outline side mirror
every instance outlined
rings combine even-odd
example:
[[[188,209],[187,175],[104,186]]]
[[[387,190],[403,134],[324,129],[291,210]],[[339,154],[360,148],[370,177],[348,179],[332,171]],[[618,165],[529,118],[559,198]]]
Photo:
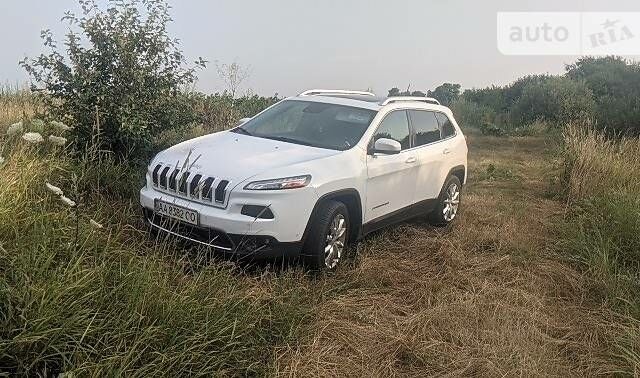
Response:
[[[375,153],[386,154],[390,155],[391,154],[399,154],[402,148],[400,143],[394,140],[386,138],[380,138],[375,141],[374,146],[371,152],[375,154]]]
[[[241,126],[243,124],[250,120],[252,118],[244,118],[240,119],[236,124],[235,127]]]

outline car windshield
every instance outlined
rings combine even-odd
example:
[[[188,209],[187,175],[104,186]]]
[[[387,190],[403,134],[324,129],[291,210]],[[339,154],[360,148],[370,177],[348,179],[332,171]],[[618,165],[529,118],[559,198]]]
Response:
[[[287,100],[276,105],[232,131],[248,135],[304,145],[337,150],[346,150],[355,145],[361,138],[375,116],[377,111],[367,109],[326,103],[291,100]]]

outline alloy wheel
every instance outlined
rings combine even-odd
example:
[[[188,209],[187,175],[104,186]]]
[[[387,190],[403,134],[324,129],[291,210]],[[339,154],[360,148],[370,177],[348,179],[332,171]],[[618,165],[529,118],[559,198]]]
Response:
[[[328,269],[332,269],[337,266],[344,250],[347,233],[346,234],[347,229],[345,217],[341,214],[337,213],[331,222],[326,236],[325,253],[325,264]]]
[[[452,183],[447,189],[442,212],[443,212],[443,216],[446,222],[451,222],[456,216],[458,211],[460,200],[460,188],[456,183]]]

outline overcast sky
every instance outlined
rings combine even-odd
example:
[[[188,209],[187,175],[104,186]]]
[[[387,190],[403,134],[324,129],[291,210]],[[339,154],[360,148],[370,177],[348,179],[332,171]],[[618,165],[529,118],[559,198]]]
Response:
[[[528,73],[562,73],[565,64],[574,62],[575,56],[531,57],[503,56],[496,48],[496,12],[504,11],[640,11],[640,1],[636,0],[561,0],[518,1],[514,0],[272,0],[171,0],[173,21],[171,33],[182,40],[182,47],[187,57],[193,60],[200,55],[212,63],[199,74],[198,88],[207,92],[221,91],[224,87],[216,72],[214,61],[225,63],[236,61],[250,70],[250,76],[243,85],[243,90],[250,89],[259,94],[292,95],[307,88],[324,88],[373,89],[382,95],[392,86],[422,90],[431,89],[444,82],[456,82],[467,88],[508,83]],[[26,82],[28,78],[17,62],[26,55],[32,57],[43,50],[39,36],[41,28],[51,28],[60,38],[66,27],[59,21],[65,10],[77,8],[77,0],[0,0],[0,33],[2,40],[2,53],[0,57],[0,82]]]

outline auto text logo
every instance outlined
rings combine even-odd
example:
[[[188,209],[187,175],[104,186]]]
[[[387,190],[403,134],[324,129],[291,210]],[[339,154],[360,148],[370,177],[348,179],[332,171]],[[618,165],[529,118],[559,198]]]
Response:
[[[640,55],[640,12],[499,12],[497,16],[497,41],[499,51],[506,55]]]

